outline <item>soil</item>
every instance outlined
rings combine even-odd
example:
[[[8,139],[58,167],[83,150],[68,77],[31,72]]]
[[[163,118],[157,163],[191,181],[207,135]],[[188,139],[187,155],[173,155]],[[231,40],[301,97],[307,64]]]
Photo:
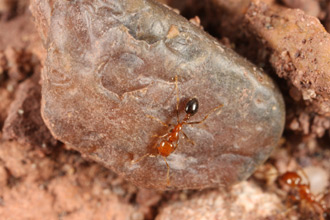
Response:
[[[305,87],[295,86],[292,79],[297,72],[289,70],[292,63],[296,65],[295,60],[288,60],[277,54],[276,47],[266,46],[263,41],[270,41],[267,35],[260,35],[262,27],[257,26],[258,20],[250,19],[252,29],[233,29],[232,22],[240,22],[241,17],[221,17],[221,27],[227,27],[227,35],[215,27],[213,3],[222,1],[206,1],[210,4],[198,3],[192,0],[180,1],[164,1],[174,8],[178,8],[182,15],[189,19],[199,16],[203,28],[227,46],[232,48],[256,64],[263,67],[278,83],[286,102],[287,114],[287,126],[281,141],[269,160],[249,179],[229,189],[207,189],[199,191],[190,190],[169,192],[155,191],[136,187],[111,171],[94,162],[88,160],[62,143],[54,139],[44,123],[40,114],[40,100],[41,96],[40,73],[45,52],[33,22],[32,16],[28,9],[29,2],[0,0],[0,157],[0,218],[17,220],[32,219],[131,219],[135,220],[150,219],[319,219],[319,214],[308,204],[295,206],[287,202],[286,193],[276,182],[276,176],[289,170],[297,171],[303,168],[310,180],[313,194],[329,191],[330,156],[329,117],[317,104],[328,101],[326,99],[311,101],[299,98],[303,95]],[[274,1],[266,1],[275,7],[300,7],[299,2],[308,2],[314,9],[305,12],[319,18],[329,32],[330,24],[330,4],[326,1],[281,1],[282,6],[275,5]],[[289,20],[304,16],[302,11],[294,11]],[[324,201],[330,208],[330,195],[325,193]],[[320,90],[320,96],[326,97],[326,90]],[[262,40],[256,40],[256,31]],[[323,51],[316,49],[315,56]],[[250,8],[250,15],[257,11]],[[308,58],[299,63],[309,62]],[[284,67],[288,68],[283,71],[277,71]],[[319,38],[315,37],[316,45]]]

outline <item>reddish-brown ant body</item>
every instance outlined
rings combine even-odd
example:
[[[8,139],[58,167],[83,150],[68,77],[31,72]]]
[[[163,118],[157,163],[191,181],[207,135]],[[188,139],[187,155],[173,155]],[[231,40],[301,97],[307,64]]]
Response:
[[[182,121],[180,121],[179,114],[179,103],[180,101],[178,87],[178,79],[176,75],[175,82],[177,97],[176,111],[177,115],[177,122],[173,129],[172,129],[167,133],[163,135],[159,136],[160,135],[154,135],[157,137],[163,139],[157,147],[158,155],[163,157],[167,167],[167,175],[166,177],[168,186],[170,182],[169,179],[169,172],[170,168],[167,162],[166,158],[170,155],[177,149],[179,142],[180,133],[182,133],[187,140],[193,144],[195,143],[190,140],[187,136],[182,130],[183,126],[186,125],[198,124],[202,123],[207,119],[210,114],[223,106],[222,104],[215,108],[204,117],[201,121],[189,122],[190,117],[196,114],[199,107],[199,103],[196,97],[189,100],[185,106],[185,111],[186,115]],[[140,161],[147,156],[152,157],[157,155],[149,153],[137,159],[132,161],[132,163],[136,163]],[[163,122],[159,119],[149,115],[147,116],[158,121],[165,126],[169,126]]]
[[[188,124],[194,124],[203,122],[188,122],[191,116],[192,116],[197,113],[199,104],[198,105],[198,101],[196,98],[192,98],[194,99],[189,100],[185,108],[186,115],[185,117],[182,121],[177,123],[173,129],[168,133],[160,137],[164,138],[166,137],[167,139],[161,141],[160,145],[157,147],[158,153],[162,156],[167,157],[177,148],[180,132],[184,132],[182,130],[183,125]]]
[[[303,171],[303,173],[306,177],[307,183],[303,183],[303,178],[296,172],[286,172],[278,178],[280,184],[284,185],[288,187],[290,192],[288,197],[290,201],[294,202],[298,202],[300,203],[304,202],[308,205],[310,205],[312,209],[316,212],[320,214],[320,219],[323,220],[328,220],[330,219],[330,215],[329,210],[322,202],[324,198],[324,197],[318,200],[316,196],[312,194],[310,188],[310,184],[306,175]]]

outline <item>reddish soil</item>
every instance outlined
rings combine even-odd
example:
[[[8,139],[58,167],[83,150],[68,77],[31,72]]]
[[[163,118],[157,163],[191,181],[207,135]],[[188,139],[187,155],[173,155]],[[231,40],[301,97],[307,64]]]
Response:
[[[0,0],[0,147],[0,219],[11,219],[15,220],[40,219],[131,219],[135,220],[152,219],[319,219],[319,215],[307,204],[297,207],[287,203],[286,194],[275,182],[277,173],[304,168],[311,182],[312,190],[315,194],[329,190],[330,157],[329,116],[321,111],[316,111],[318,103],[325,102],[321,99],[307,104],[299,98],[305,90],[292,82],[295,72],[287,69],[280,73],[279,69],[289,63],[297,64],[296,60],[287,60],[274,52],[274,57],[279,59],[270,60],[269,52],[276,49],[261,45],[260,42],[250,40],[250,44],[245,44],[242,38],[247,35],[240,33],[226,35],[214,28],[214,23],[208,15],[212,14],[212,10],[204,5],[189,0],[177,2],[167,1],[173,7],[177,7],[189,19],[199,14],[203,27],[221,41],[247,57],[256,64],[263,63],[266,71],[270,73],[278,83],[285,97],[287,108],[287,128],[277,150],[252,178],[227,190],[211,189],[198,191],[159,192],[136,187],[102,166],[87,160],[67,146],[55,140],[44,124],[40,114],[40,102],[41,94],[40,75],[41,63],[45,54],[28,8],[28,1],[12,1]],[[330,4],[325,1],[295,1],[297,5],[292,5],[294,1],[283,1],[283,7],[299,7],[299,2],[306,2],[314,7],[305,12],[319,17],[329,32]],[[251,20],[255,32],[262,33],[257,21]],[[260,37],[276,44],[277,40],[261,34]],[[301,11],[289,15],[294,17],[305,16]],[[325,201],[330,208],[330,195],[325,195]],[[252,46],[259,48],[257,54],[251,54]],[[299,64],[309,61],[299,59]],[[251,30],[248,36],[254,38]],[[262,13],[265,17],[270,10]],[[279,79],[276,73],[285,78]],[[319,93],[326,96],[324,90]],[[253,8],[248,12],[253,14]],[[322,50],[318,49],[315,55]],[[225,27],[227,22],[222,22]]]

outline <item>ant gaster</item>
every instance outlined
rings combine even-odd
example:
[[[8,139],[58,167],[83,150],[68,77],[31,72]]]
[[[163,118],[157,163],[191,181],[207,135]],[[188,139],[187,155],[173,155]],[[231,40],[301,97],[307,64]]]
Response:
[[[167,185],[171,184],[170,183],[169,173],[170,168],[167,162],[166,158],[177,149],[179,142],[180,133],[182,133],[187,140],[191,143],[194,144],[182,130],[183,126],[189,124],[187,125],[199,124],[203,123],[209,116],[212,113],[223,106],[222,104],[218,106],[209,112],[201,121],[189,122],[190,117],[194,115],[198,112],[199,104],[197,98],[192,98],[186,103],[185,110],[186,115],[182,121],[180,121],[179,114],[179,102],[180,102],[178,86],[178,78],[179,77],[175,76],[175,82],[177,97],[176,109],[177,117],[177,122],[175,126],[168,132],[163,135],[159,136],[160,135],[155,135],[155,137],[162,139],[159,145],[157,146],[158,154],[163,157],[167,167],[167,177],[166,175]],[[140,161],[147,156],[152,157],[157,156],[153,154],[149,153],[137,159],[132,161],[133,164]],[[164,122],[157,118],[154,117],[154,116],[146,115],[150,118],[154,119],[158,121],[167,127],[168,125]]]
[[[316,196],[311,193],[310,186],[307,176],[304,172],[302,172],[307,180],[307,184],[303,183],[302,178],[298,173],[294,172],[287,172],[285,173],[279,177],[279,182],[284,185],[285,185],[290,188],[290,193],[288,198],[293,202],[306,202],[306,204],[311,206],[311,207],[315,212],[320,214],[320,219],[323,220],[328,220],[330,219],[330,215],[329,210],[325,205],[325,204],[320,203],[324,200],[324,195],[321,199],[317,199]]]

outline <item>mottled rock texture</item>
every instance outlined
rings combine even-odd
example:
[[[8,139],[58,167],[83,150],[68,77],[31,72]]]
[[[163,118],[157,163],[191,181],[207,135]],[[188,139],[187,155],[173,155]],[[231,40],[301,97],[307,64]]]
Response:
[[[191,120],[196,121],[200,120],[210,111],[222,103],[224,107],[211,114],[204,123],[192,126],[186,126],[182,129],[195,144],[193,145],[181,136],[178,149],[167,158],[170,169],[170,189],[202,188],[216,186],[228,186],[247,178],[269,155],[281,136],[284,122],[284,105],[280,93],[270,78],[250,63],[222,45],[199,28],[174,12],[158,3],[144,0],[100,1],[68,1],[34,0],[31,8],[41,35],[48,52],[42,76],[42,116],[54,136],[90,158],[103,164],[139,186],[160,189],[166,189],[166,166],[162,157],[148,157],[132,166],[131,161],[147,153],[157,153],[153,147],[161,140],[152,136],[165,134],[170,129],[146,115],[150,115],[169,124],[176,124],[176,94],[174,78],[177,74],[180,99],[179,110],[181,119],[184,115],[184,106],[189,98],[196,97],[200,103],[199,111]]]
[[[330,123],[330,76],[329,71],[330,65],[329,61],[330,53],[330,35],[326,30],[330,30],[330,17],[328,12],[330,12],[330,2],[327,3],[327,7],[321,2],[318,7],[322,9],[318,16],[321,17],[326,13],[329,15],[321,22],[317,18],[309,15],[315,6],[315,1],[293,0],[283,0],[286,4],[304,9],[304,12],[298,9],[290,9],[274,3],[279,1],[267,0],[210,0],[212,3],[209,7],[213,9],[212,25],[205,29],[210,29],[222,37],[227,37],[234,46],[235,44],[235,50],[242,54],[249,59],[263,66],[271,71],[275,71],[278,76],[285,79],[289,93],[286,97],[288,105],[286,115],[287,129],[307,135],[321,137],[329,135]],[[208,19],[201,17],[201,21]],[[326,29],[321,24],[324,23]],[[295,5],[291,4],[296,1]]]

